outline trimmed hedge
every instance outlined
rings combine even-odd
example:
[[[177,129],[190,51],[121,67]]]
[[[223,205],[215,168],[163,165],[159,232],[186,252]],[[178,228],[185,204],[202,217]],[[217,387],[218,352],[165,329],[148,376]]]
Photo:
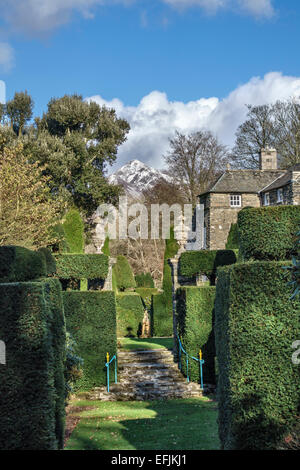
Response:
[[[66,215],[64,223],[62,225],[64,231],[65,237],[65,242],[68,248],[68,252],[73,253],[84,253],[84,244],[85,246],[84,237],[84,224],[78,209],[70,209]]]
[[[64,279],[105,279],[108,274],[109,257],[103,254],[60,254],[55,256],[57,269],[56,270],[57,277]]]
[[[192,356],[199,358],[199,350],[202,349],[203,357],[205,362],[203,366],[203,375],[204,383],[215,384],[215,342],[213,326],[214,316],[214,306],[216,287],[210,286],[208,287],[185,287],[177,290],[177,327],[179,336],[182,341],[184,349]],[[189,374],[192,381],[199,382],[200,378],[199,371],[199,363],[193,360],[189,360]],[[182,355],[182,371],[186,374],[186,364],[185,355]]]
[[[92,292],[68,291],[63,293],[64,306],[66,319],[67,331],[70,332],[76,343],[76,353],[84,359],[83,370],[83,377],[78,380],[74,386],[74,390],[86,391],[96,386],[102,385],[106,384],[106,369],[105,364],[107,351],[111,357],[116,353],[117,348],[116,333],[116,305],[114,292],[110,291],[96,291]]]
[[[114,274],[115,276],[116,286],[118,290],[123,291],[127,289],[134,288],[136,287],[136,282],[130,265],[126,257],[118,254],[117,258],[116,263],[113,267]]]
[[[109,257],[110,257],[110,241],[108,235],[105,239],[103,246],[101,251],[103,251],[101,252]]]
[[[173,336],[173,313],[172,270],[168,260],[176,255],[179,248],[178,242],[174,237],[174,228],[171,226],[170,233],[170,239],[165,239],[166,246],[164,256],[163,279],[163,293],[152,297],[152,328],[154,336]]]
[[[0,282],[17,282],[33,280],[47,275],[47,269],[45,256],[40,252],[36,252],[22,247],[14,246],[0,246]]]
[[[215,307],[215,332],[219,372],[218,383],[219,433],[223,449],[275,449],[296,423],[299,412],[299,366],[292,364],[292,344],[300,335],[299,322],[300,300],[291,300],[287,284],[290,274],[282,268],[287,262],[274,262],[263,262],[243,263],[219,269]]]
[[[37,251],[40,253],[43,255],[44,255],[46,263],[46,272],[48,276],[52,276],[55,275],[56,271],[56,261],[51,251],[47,248],[41,248]]]
[[[274,207],[245,208],[238,213],[238,225],[240,248],[241,254],[244,260],[254,259],[259,260],[273,260],[290,259],[292,255],[297,253],[297,239],[296,234],[299,229],[300,219],[300,206],[278,206]]]
[[[64,448],[65,429],[65,402],[66,394],[65,375],[66,349],[66,330],[64,310],[61,284],[58,279],[48,279],[45,280],[45,296],[52,314],[51,316],[52,320],[51,325],[53,350],[54,352],[54,384],[56,392],[55,419],[55,431],[58,443],[58,448],[60,449]]]
[[[117,337],[136,336],[140,336],[142,330],[142,326],[144,314],[144,308],[142,300],[140,295],[133,293],[122,293],[116,296],[117,316]]]
[[[151,288],[155,288],[154,282],[150,272],[146,273],[142,273],[138,274],[135,276],[136,286],[138,287]]]
[[[210,277],[213,283],[215,277],[217,268],[220,266],[230,265],[236,263],[237,259],[235,251],[231,250],[201,250],[197,251],[189,251],[182,253],[179,263],[179,269],[180,275],[186,277],[191,278],[197,275],[206,275],[209,279]]]
[[[61,293],[59,281],[39,282],[0,284],[0,338],[6,343],[6,356],[7,362],[5,366],[0,366],[0,417],[1,421],[0,432],[0,448],[8,450],[54,450],[62,447],[62,443],[64,424],[64,410],[63,406],[64,388],[63,366],[62,362],[64,345],[63,314],[61,307]]]
[[[233,223],[235,224],[231,224],[230,230],[228,236],[225,248],[227,249],[225,250],[238,250],[239,248],[238,226],[237,224],[238,223]]]

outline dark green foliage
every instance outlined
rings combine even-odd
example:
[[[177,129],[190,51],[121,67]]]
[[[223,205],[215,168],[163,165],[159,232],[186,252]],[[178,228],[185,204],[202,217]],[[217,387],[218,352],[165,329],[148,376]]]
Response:
[[[153,336],[173,336],[173,312],[172,289],[172,270],[168,260],[176,255],[179,247],[178,243],[174,237],[174,230],[172,226],[170,233],[170,239],[166,239],[166,247],[164,255],[163,282],[163,293],[153,297],[152,312],[152,320]]]
[[[290,259],[292,255],[297,252],[296,237],[300,221],[300,206],[277,206],[275,207],[246,208],[239,212],[238,217],[238,226],[240,245],[240,250],[244,260],[254,259],[261,260],[273,260]]]
[[[35,279],[46,276],[47,274],[46,260],[44,255],[40,252],[35,252],[22,247],[10,246],[0,246],[0,278],[1,282],[11,282],[26,281]]]
[[[282,268],[287,262],[271,262],[244,263],[219,269],[215,307],[215,325],[216,347],[219,368],[218,391],[219,415],[219,432],[223,449],[275,449],[282,440],[296,424],[299,413],[299,366],[292,364],[292,344],[300,335],[299,322],[300,300],[291,300],[287,282],[291,274]]]
[[[108,235],[105,239],[104,244],[101,251],[103,251],[101,252],[109,257],[110,255],[110,243],[109,245],[110,241]]]
[[[116,284],[117,288],[121,291],[123,291],[127,289],[134,288],[136,287],[136,284],[132,270],[128,261],[126,257],[125,257],[121,255],[117,256],[117,261],[115,265],[114,264],[113,269],[115,276]]]
[[[65,320],[61,285],[58,279],[48,279],[45,282],[45,297],[52,315],[51,316],[51,324],[52,342],[54,357],[54,385],[56,394],[55,397],[55,410],[56,436],[58,443],[58,448],[62,450],[64,443],[65,419],[65,377],[66,345],[66,335]]]
[[[74,386],[74,390],[87,391],[94,387],[106,384],[106,369],[105,364],[107,351],[111,357],[116,353],[117,348],[116,335],[116,308],[115,295],[112,291],[84,292],[75,291],[73,292],[63,292],[64,305],[66,320],[67,331],[70,332],[76,343],[76,354],[83,358],[84,363],[83,368],[83,376],[78,380]]]
[[[66,215],[65,220],[63,224],[63,227],[65,235],[65,240],[68,246],[70,253],[84,253],[84,224],[78,209],[70,209]]]
[[[203,373],[204,383],[215,384],[215,341],[213,328],[215,295],[216,287],[186,287],[177,290],[177,329],[184,348],[189,355],[199,359],[199,350],[202,349],[203,357],[205,362],[203,366]],[[200,378],[199,371],[199,363],[193,360],[189,360],[189,374],[192,381],[199,382]],[[186,357],[182,354],[182,371],[186,374]]]
[[[56,261],[53,255],[49,249],[47,248],[41,248],[37,251],[42,254],[43,254],[45,258],[46,264],[47,275],[50,276],[54,275],[56,272]]]
[[[70,394],[74,392],[74,386],[78,379],[82,377],[83,371],[83,359],[76,354],[76,343],[74,339],[71,334],[67,331],[66,338],[66,352],[65,375],[65,396],[68,401]]]
[[[142,300],[140,295],[133,293],[122,293],[116,296],[117,314],[117,336],[119,337],[134,336],[140,336],[142,330],[142,326],[144,314],[144,308]]]
[[[159,294],[152,297],[152,326],[153,336],[162,337],[167,337],[173,335],[173,316],[172,305],[170,309],[169,302],[164,294]]]
[[[154,286],[155,288],[153,279],[150,272],[146,273],[141,273],[136,275],[135,278],[136,283],[137,287],[154,288]]]
[[[55,256],[56,260],[57,270],[56,272],[58,277],[62,279],[106,279],[108,272],[108,257],[103,254],[60,254]]]
[[[51,228],[51,234],[59,241],[53,245],[51,247],[52,252],[57,253],[68,253],[70,252],[70,248],[66,240],[66,236],[63,225],[62,224],[58,224]]]
[[[226,246],[226,250],[234,250],[239,248],[238,228],[237,223],[233,223],[235,224],[231,224],[231,227],[228,236]]]
[[[47,281],[46,283],[40,282],[0,284],[0,337],[5,342],[7,362],[5,366],[0,365],[0,415],[1,419],[0,436],[0,448],[8,450],[16,449],[27,450],[54,450],[61,447],[64,424],[64,410],[62,406],[61,391],[64,387],[61,362],[63,354],[62,349],[64,332],[63,327],[63,315],[59,298],[60,292],[59,282],[54,280],[51,284]]]
[[[216,273],[216,271],[219,266],[223,266],[233,264],[237,261],[236,254],[233,250],[201,250],[199,251],[188,251],[183,253],[180,258],[180,266],[179,264],[180,275],[190,278],[196,275],[200,274],[205,275],[211,279],[213,284]]]

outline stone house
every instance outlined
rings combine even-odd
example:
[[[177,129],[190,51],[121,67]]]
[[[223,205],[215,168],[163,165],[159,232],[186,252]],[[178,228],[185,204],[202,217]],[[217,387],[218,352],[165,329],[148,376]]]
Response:
[[[212,184],[206,192],[199,195],[200,202],[204,207],[204,248],[213,250],[225,248],[226,243],[231,224],[236,223],[238,212],[243,208],[247,206],[256,207],[272,205],[296,205],[300,204],[300,164],[286,170],[281,170],[277,168],[277,152],[273,149],[262,149],[260,156],[260,168],[257,170],[232,170],[229,168]]]

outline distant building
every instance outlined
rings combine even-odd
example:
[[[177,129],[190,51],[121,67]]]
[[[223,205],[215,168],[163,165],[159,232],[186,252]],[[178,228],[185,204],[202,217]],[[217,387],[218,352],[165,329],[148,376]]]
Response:
[[[200,203],[204,205],[204,248],[209,249],[224,249],[232,222],[236,224],[238,212],[243,208],[247,206],[256,207],[274,205],[300,205],[300,163],[286,170],[281,170],[277,169],[277,153],[275,149],[262,149],[260,156],[260,170],[231,170],[229,167],[206,192],[199,195]]]

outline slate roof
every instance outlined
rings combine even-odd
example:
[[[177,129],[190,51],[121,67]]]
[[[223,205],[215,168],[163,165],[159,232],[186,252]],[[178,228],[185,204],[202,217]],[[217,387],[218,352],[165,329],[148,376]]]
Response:
[[[285,176],[285,170],[227,170],[203,193],[200,196],[210,193],[258,193],[279,178]]]
[[[297,164],[287,170],[284,174],[279,177],[274,181],[270,184],[263,188],[262,188],[260,192],[268,192],[271,190],[280,188],[286,185],[291,182],[292,178],[293,178],[292,171],[300,171],[300,164]]]

